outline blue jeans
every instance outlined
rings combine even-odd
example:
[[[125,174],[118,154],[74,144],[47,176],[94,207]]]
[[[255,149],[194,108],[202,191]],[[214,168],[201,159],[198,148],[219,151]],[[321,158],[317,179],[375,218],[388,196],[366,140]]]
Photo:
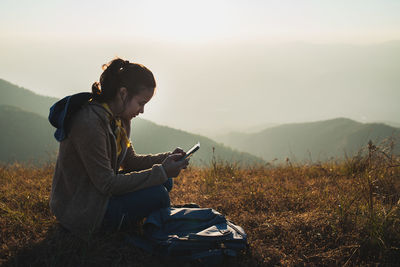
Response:
[[[173,181],[171,177],[162,185],[156,186],[140,190],[117,196],[112,196],[109,201],[108,206],[103,221],[103,230],[114,230],[125,227],[138,222],[149,215],[152,212],[159,209],[169,207],[170,203],[169,193],[173,186]]]

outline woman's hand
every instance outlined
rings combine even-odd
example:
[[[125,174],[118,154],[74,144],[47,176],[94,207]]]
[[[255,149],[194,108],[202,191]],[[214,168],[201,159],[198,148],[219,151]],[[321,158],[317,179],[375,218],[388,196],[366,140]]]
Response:
[[[179,147],[178,147],[171,153],[174,154],[180,154],[182,155],[182,159],[186,154],[186,152]],[[185,169],[187,168],[187,164],[185,167],[182,168]],[[189,162],[189,159],[188,160]]]
[[[181,154],[183,158],[186,154],[186,152],[185,152],[179,147],[178,147],[171,153],[174,154]]]
[[[172,154],[169,156],[163,161],[162,165],[167,175],[167,177],[172,178],[177,177],[182,169],[187,167],[189,163],[188,159],[183,160],[179,160],[183,157],[183,155],[179,153],[174,153],[176,154]]]

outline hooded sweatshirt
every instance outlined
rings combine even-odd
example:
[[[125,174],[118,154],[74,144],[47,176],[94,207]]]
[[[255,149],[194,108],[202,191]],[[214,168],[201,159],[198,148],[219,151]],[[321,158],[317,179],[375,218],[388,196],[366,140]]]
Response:
[[[171,154],[170,152],[153,155],[137,155],[132,146],[123,146],[119,157],[117,157],[117,149],[116,138],[111,127],[109,118],[111,114],[99,103],[95,101],[85,102],[78,111],[67,111],[74,112],[73,116],[65,116],[70,118],[67,137],[60,142],[58,157],[53,178],[50,199],[50,209],[62,225],[81,238],[88,239],[90,235],[99,230],[111,196],[124,194],[146,188],[163,184],[168,178],[161,164],[166,157]],[[129,137],[130,131],[130,121],[121,121]],[[52,119],[57,121],[56,115],[52,113]],[[125,170],[123,174],[117,171],[121,168]]]

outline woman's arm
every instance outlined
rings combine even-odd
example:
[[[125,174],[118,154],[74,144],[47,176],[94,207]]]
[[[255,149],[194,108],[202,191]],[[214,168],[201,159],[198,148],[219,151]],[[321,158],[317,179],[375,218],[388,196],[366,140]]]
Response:
[[[157,154],[146,154],[148,155],[137,154],[134,150],[132,144],[128,148],[124,159],[121,164],[122,169],[123,168],[124,172],[144,170],[150,168],[155,164],[161,164],[168,156],[172,154],[172,152],[161,153]],[[122,123],[129,138],[131,129],[131,121],[122,119]]]
[[[143,170],[151,168],[154,164],[161,164],[168,156],[172,154],[172,152],[161,153],[157,154],[150,154],[146,155],[136,154],[132,146],[131,144],[131,146],[127,148],[127,151],[124,159],[121,165],[121,166],[124,170],[125,171],[136,171]]]

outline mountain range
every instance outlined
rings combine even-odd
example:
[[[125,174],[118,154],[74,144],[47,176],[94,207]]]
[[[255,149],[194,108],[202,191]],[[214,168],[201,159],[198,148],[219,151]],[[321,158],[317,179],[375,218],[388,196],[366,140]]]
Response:
[[[26,111],[14,106],[0,105],[0,129],[2,129],[0,135],[0,145],[1,149],[0,154],[0,162],[29,161],[36,163],[44,163],[54,160],[58,146],[57,142],[53,136],[53,131],[49,125],[49,122],[43,117],[35,113]]]
[[[49,109],[58,99],[39,95],[1,79],[0,80],[0,126],[2,130],[0,134],[0,144],[2,148],[0,152],[0,161],[6,162],[17,161],[46,162],[54,160],[57,154],[58,145],[53,136],[55,130],[47,120]],[[237,162],[244,165],[258,163],[264,163],[262,159],[245,152],[238,151],[225,146],[214,141],[209,138],[164,126],[158,125],[150,121],[139,118],[135,118],[132,123],[132,131],[131,138],[137,153],[143,154],[170,151],[179,146],[187,150],[197,142],[200,141],[201,145],[201,149],[192,157],[191,162],[197,165],[208,165],[213,158],[231,162]]]
[[[380,144],[389,138],[395,139],[400,137],[400,129],[381,123],[361,123],[345,118],[336,118],[334,119],[314,122],[287,124],[268,128],[256,133],[248,134],[235,132],[217,137],[216,140],[234,148],[251,153],[260,157],[267,161],[271,161],[276,159],[281,160],[288,158],[299,160],[324,161],[332,158],[337,158],[354,155],[367,145],[370,140],[375,144]],[[400,146],[396,142],[394,148],[394,153],[400,153]]]
[[[361,123],[345,118],[337,118],[323,121],[277,125],[265,125],[265,129],[254,132],[235,132],[210,138],[165,126],[162,126],[147,120],[136,117],[132,122],[132,131],[131,138],[136,151],[143,154],[169,151],[177,147],[187,150],[197,142],[201,142],[201,148],[191,160],[195,165],[207,165],[214,158],[230,162],[236,162],[243,164],[265,163],[265,161],[284,160],[288,158],[299,161],[323,161],[333,158],[353,155],[365,147],[370,140],[377,144],[390,137],[397,138],[400,134],[400,129],[381,123]],[[47,120],[49,107],[59,99],[42,96],[8,82],[0,79],[0,126],[2,130],[0,134],[0,144],[2,148],[0,155],[0,161],[7,162],[16,160],[21,161],[45,162],[54,160],[57,154],[58,144],[53,137],[54,130]],[[399,145],[395,143],[394,152],[399,153]]]

